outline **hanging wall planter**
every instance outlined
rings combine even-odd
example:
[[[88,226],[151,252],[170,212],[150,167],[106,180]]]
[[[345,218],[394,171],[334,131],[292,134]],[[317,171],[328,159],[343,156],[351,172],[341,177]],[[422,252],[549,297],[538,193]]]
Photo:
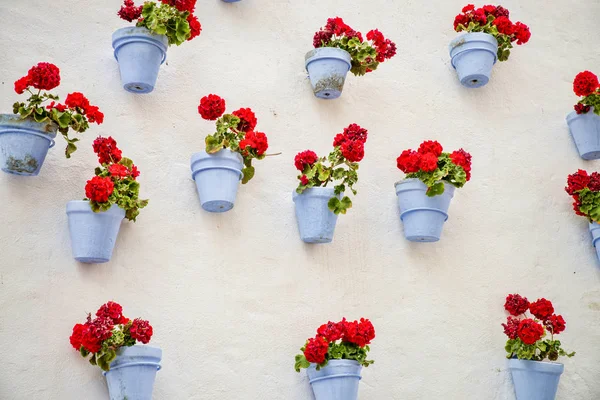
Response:
[[[251,180],[256,172],[252,164],[253,159],[263,160],[267,155],[268,143],[266,135],[261,132],[253,131],[258,121],[250,108],[242,108],[231,113],[223,115],[226,109],[225,100],[213,94],[201,98],[198,110],[203,119],[207,120],[216,121],[217,132],[205,138],[205,151],[193,154],[191,158],[192,177],[195,181],[202,208],[209,212],[226,212],[233,208],[240,180],[243,185]]]
[[[507,351],[508,367],[511,373],[517,400],[554,400],[557,392],[560,377],[564,370],[564,365],[555,361],[561,356],[573,357],[575,353],[568,353],[563,349],[560,341],[555,338],[566,329],[565,319],[560,315],[556,315],[552,303],[543,297],[532,303],[518,294],[509,294],[506,299],[504,309],[510,313],[505,324],[501,324],[508,339],[504,349]]]
[[[477,9],[471,4],[463,8],[461,13],[455,17],[454,28],[456,32],[467,32],[451,41],[449,48],[452,66],[456,69],[459,79],[462,85],[469,88],[477,88],[486,85],[489,81],[493,65],[498,61],[506,61],[509,57],[512,43],[516,41],[518,45],[527,43],[531,35],[528,27],[520,22],[513,24],[509,18],[509,11],[501,6],[488,5]]]
[[[361,33],[354,30],[344,23],[342,19],[338,17],[328,19],[326,26],[315,33],[313,40],[314,49],[307,53],[305,57],[305,65],[315,96],[324,99],[335,99],[341,96],[347,73],[351,71],[354,75],[361,76],[376,69],[378,65],[396,54],[396,45],[388,39],[384,38],[383,34],[377,30],[369,31],[364,41]]]
[[[448,209],[456,188],[461,188],[471,178],[471,155],[462,149],[449,153],[443,153],[443,147],[436,141],[424,141],[417,151],[409,150],[404,150],[397,160],[397,167],[406,174],[406,178],[395,185],[401,221],[403,222],[406,240],[417,242],[434,242],[440,240],[443,226],[448,217]]]
[[[367,319],[362,318],[358,321],[349,322],[344,318],[339,323],[329,322],[319,327],[314,338],[309,338],[301,349],[302,353],[295,356],[295,371],[300,372],[302,368],[306,368],[310,383],[316,400],[356,400],[358,396],[359,385],[362,367],[367,367],[375,362],[366,358],[370,349],[369,344],[375,337],[375,330],[371,322]]]
[[[114,32],[112,36],[112,46],[114,50],[114,56],[118,63],[123,87],[127,92],[143,94],[152,92],[156,84],[160,66],[166,59],[167,47],[173,44],[179,45],[196,37],[201,33],[201,27],[197,17],[193,15],[195,2],[181,2],[174,5],[149,1],[137,7],[132,0],[126,0],[117,14],[124,20],[130,22],[137,20],[136,26],[121,28]]]
[[[65,154],[68,159],[76,149],[75,142],[79,140],[70,138],[68,134],[70,129],[80,133],[86,131],[89,127],[89,123],[102,124],[104,116],[98,107],[91,105],[86,97],[78,92],[69,93],[65,100],[65,104],[58,103],[59,97],[46,91],[58,87],[60,83],[60,72],[58,67],[53,64],[41,62],[31,68],[25,76],[17,80],[14,84],[16,94],[22,94],[27,91],[30,95],[26,102],[16,102],[13,106],[13,114],[0,114],[0,169],[11,174],[27,176],[37,176],[45,160],[48,150],[56,144],[54,140],[59,130],[67,143]],[[38,93],[34,94],[31,88],[36,89]]]
[[[301,172],[298,176],[299,184],[296,190],[293,194],[300,237],[305,243],[328,243],[332,241],[338,214],[344,214],[353,205],[349,197],[344,195],[344,189],[356,194],[353,186],[358,180],[358,163],[364,158],[364,147],[369,132],[356,124],[351,124],[340,134],[336,135],[333,143],[334,149],[328,156],[319,158],[315,152],[308,150],[298,153],[295,158],[295,166]],[[334,187],[326,187],[330,182]]]
[[[600,220],[600,215],[597,210],[600,210],[600,198],[598,195],[600,192],[600,175],[597,171],[589,174],[584,170],[580,170],[568,176],[567,183],[565,190],[573,199],[573,209],[576,214],[587,218],[592,241],[592,245],[596,248],[596,253],[599,260],[600,258],[600,226],[598,223]]]
[[[578,74],[575,79],[573,85],[574,92],[578,96],[583,97],[575,106],[574,111],[567,115],[566,121],[567,121],[571,135],[581,158],[587,160],[600,159],[600,121],[599,110],[592,105],[599,104],[600,96],[600,87],[597,76],[589,71],[585,71]]]
[[[131,320],[123,315],[121,306],[115,302],[109,301],[98,309],[93,319],[90,313],[85,324],[76,324],[69,339],[72,346],[85,358],[89,356],[89,362],[101,368],[106,379],[109,393],[111,400],[151,400],[156,373],[161,367],[162,349],[145,345],[150,342],[153,335],[153,329],[149,322],[138,318]]]
[[[94,141],[93,150],[98,156],[101,167],[96,168],[95,176],[87,182],[85,189],[87,198],[83,201],[72,201],[67,204],[67,212],[73,255],[77,261],[85,263],[104,263],[110,261],[121,223],[124,218],[135,221],[140,209],[148,205],[148,200],[142,200],[138,198],[140,186],[136,179],[139,175],[137,168],[130,159],[122,157],[116,143],[112,137],[106,138],[99,137]]]

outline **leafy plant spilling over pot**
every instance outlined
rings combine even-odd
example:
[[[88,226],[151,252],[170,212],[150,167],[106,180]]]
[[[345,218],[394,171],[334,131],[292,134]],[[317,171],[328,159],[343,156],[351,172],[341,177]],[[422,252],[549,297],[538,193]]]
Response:
[[[353,360],[358,362],[362,366],[367,367],[375,362],[367,359],[368,353],[370,349],[369,345],[375,337],[375,330],[371,322],[367,319],[362,318],[358,321],[349,322],[344,317],[341,321],[336,323],[331,321],[319,327],[316,336],[308,339],[305,345],[301,348],[302,354],[296,355],[295,360],[295,369],[298,373],[303,368],[309,368],[311,364],[316,364],[316,370],[326,367],[331,360]]]
[[[68,134],[70,129],[80,133],[85,132],[89,127],[89,123],[101,124],[104,119],[104,115],[97,106],[92,105],[86,97],[80,92],[75,92],[68,94],[63,104],[58,102],[59,96],[44,91],[58,87],[61,81],[60,70],[56,65],[45,62],[41,62],[31,68],[25,76],[17,80],[14,84],[15,93],[20,94],[29,93],[30,97],[24,102],[15,102],[13,106],[13,113],[19,115],[21,119],[29,119],[39,123],[51,122],[57,125],[67,143],[65,155],[68,159],[77,148],[75,144],[80,139],[76,138],[70,138]],[[47,101],[51,102],[45,105]]]
[[[456,16],[454,22],[454,28],[456,32],[465,32],[469,33],[482,32],[493,36],[496,40],[498,45],[497,52],[498,61],[504,61],[508,60],[514,41],[518,45],[522,45],[528,42],[531,36],[528,26],[520,22],[513,23],[509,18],[510,12],[502,6],[486,5],[480,8],[475,8],[474,4],[469,4],[463,8],[461,13]]]
[[[121,305],[110,301],[98,309],[94,318],[89,313],[85,324],[75,324],[72,334],[69,339],[71,344],[75,350],[79,351],[84,358],[90,355],[89,362],[100,367],[103,371],[109,371],[111,362],[117,357],[117,351],[122,347],[132,347],[138,342],[145,344],[149,343],[153,334],[153,329],[149,322],[138,318],[131,320],[123,315]]]
[[[295,166],[301,173],[298,177],[300,182],[296,192],[301,195],[306,189],[317,187],[326,187],[330,183],[334,185],[334,196],[328,202],[329,209],[336,214],[345,214],[352,205],[351,199],[346,195],[340,199],[339,196],[349,189],[355,196],[357,192],[354,187],[358,180],[358,174],[359,162],[364,158],[364,147],[368,134],[367,130],[354,123],[344,129],[343,133],[337,134],[333,142],[334,150],[326,157],[318,157],[313,150],[306,150],[297,154],[295,158]]]
[[[504,307],[510,314],[507,318],[506,323],[502,324],[504,331],[508,338],[505,348],[508,358],[516,358],[524,360],[541,361],[547,360],[555,361],[561,356],[573,357],[576,352],[568,353],[563,349],[560,341],[555,339],[555,335],[562,333],[566,328],[566,323],[563,317],[556,314],[552,303],[544,298],[539,299],[531,303],[526,298],[516,294],[508,294]]]
[[[196,0],[160,0],[160,3],[151,1],[144,2],[143,5],[136,6],[133,0],[125,0],[117,14],[122,19],[129,22],[137,21],[135,26],[147,28],[151,33],[159,35],[165,35],[168,39],[168,44],[180,45],[186,41],[189,41],[200,35],[202,29],[197,17],[194,14],[196,4]]]

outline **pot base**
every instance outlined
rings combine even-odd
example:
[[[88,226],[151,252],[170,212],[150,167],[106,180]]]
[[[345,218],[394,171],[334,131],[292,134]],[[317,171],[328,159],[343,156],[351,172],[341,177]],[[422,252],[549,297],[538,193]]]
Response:
[[[216,213],[226,212],[230,210],[234,207],[234,203],[224,200],[212,200],[201,204],[202,208],[206,211]]]
[[[145,94],[148,93],[152,92],[154,88],[153,86],[146,83],[140,82],[132,82],[124,85],[123,88],[127,91],[131,93]]]
[[[109,262],[110,260],[109,258],[89,257],[74,257],[76,261],[83,263],[92,264],[97,264]]]

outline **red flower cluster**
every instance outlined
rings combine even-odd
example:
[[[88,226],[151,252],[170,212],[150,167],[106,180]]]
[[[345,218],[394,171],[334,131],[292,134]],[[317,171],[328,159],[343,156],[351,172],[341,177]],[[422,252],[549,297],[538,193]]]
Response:
[[[424,141],[419,147],[418,151],[414,151],[410,149],[403,151],[397,159],[397,167],[406,174],[415,173],[420,171],[427,172],[434,172],[438,167],[439,158],[443,153],[443,147],[436,141]],[[471,161],[471,155],[462,149],[461,149],[450,154],[450,159],[454,164],[463,168],[467,176],[466,180],[470,181]]]
[[[116,141],[111,137],[106,138],[102,137],[98,137],[93,143],[93,150],[98,156],[100,164],[118,163],[122,157],[122,153],[120,149],[118,149]]]
[[[86,115],[90,123],[91,122],[95,122],[98,124],[102,124],[105,115],[101,112],[97,106],[90,105],[89,101],[82,93],[78,92],[74,92],[69,94],[65,100],[65,105],[71,109],[78,112],[83,115]]]
[[[366,36],[367,40],[371,40],[377,49],[377,55],[376,60],[379,62],[383,62],[387,59],[389,59],[396,55],[397,48],[395,43],[390,40],[385,38],[384,36],[379,30],[375,29],[368,32]]]
[[[340,148],[342,154],[348,161],[353,162],[360,162],[364,157],[364,142],[360,141],[345,141]]]
[[[510,314],[514,316],[518,316],[526,312],[529,308],[530,303],[527,298],[523,297],[518,294],[510,294],[506,297],[506,301],[504,307]]]
[[[147,344],[150,340],[153,334],[153,329],[149,322],[145,320],[139,319],[141,318],[136,318],[133,322],[130,329],[130,334],[132,338],[139,341],[144,344]]]
[[[511,339],[516,339],[518,336],[518,330],[520,323],[520,319],[516,318],[510,316],[508,317],[507,318],[507,323],[502,325],[504,328],[504,333]]]
[[[50,90],[56,88],[60,83],[60,70],[56,65],[44,62],[41,62],[29,69],[27,76],[21,78],[15,82],[15,90],[18,94],[22,94],[30,85],[39,90]]]
[[[240,141],[239,147],[243,150],[247,150],[247,146],[255,150],[257,155],[260,156],[264,154],[268,148],[268,143],[267,138],[265,134],[261,132],[256,132],[250,131],[246,133],[246,134],[244,139]]]
[[[190,41],[196,37],[199,36],[202,30],[201,24],[196,16],[192,14],[189,14],[187,18],[190,28],[190,37],[186,41]]]
[[[114,185],[110,177],[104,177],[94,176],[92,179],[88,180],[85,187],[86,197],[94,202],[100,203],[104,203],[108,201],[114,190]]]
[[[520,321],[518,329],[518,336],[525,344],[530,345],[534,344],[540,339],[541,339],[545,332],[543,326],[534,320],[532,319],[524,319]]]
[[[63,112],[68,108],[64,105],[59,103],[55,103],[55,101],[53,101],[48,105],[46,107],[47,110],[51,110],[54,108],[61,112]]]
[[[195,7],[196,3],[197,0],[160,0],[163,4],[167,4],[173,6],[178,10],[182,12],[189,12],[190,14],[194,12]]]
[[[586,171],[580,169],[575,173],[568,176],[567,185],[564,190],[574,198],[573,208],[577,215],[584,216],[587,215],[580,210],[581,204],[579,192],[586,188],[593,192],[600,192],[600,175],[598,172],[594,172],[588,175]]]
[[[591,107],[590,106],[579,103],[578,103],[574,106],[574,110],[575,110],[577,114],[584,114],[590,111]]]
[[[136,7],[133,0],[124,0],[124,4],[117,13],[120,18],[129,22],[136,20],[141,17],[143,6]]]
[[[240,119],[240,123],[238,124],[237,129],[244,132],[248,132],[253,131],[257,124],[257,120],[253,111],[249,108],[241,108],[241,109],[234,111],[232,114]]]
[[[512,42],[517,41],[518,46],[528,42],[531,36],[528,26],[520,22],[512,23],[509,17],[509,11],[501,6],[487,5],[476,9],[473,4],[469,4],[462,9],[462,13],[456,16],[454,22],[454,29],[458,32],[467,29],[470,23],[482,26],[486,25],[491,20],[493,25],[495,26],[500,34],[509,36]]]
[[[306,166],[311,166],[317,162],[318,158],[317,154],[311,150],[307,150],[297,154],[295,157],[295,166],[299,171],[303,171]]]
[[[344,129],[343,133],[337,134],[334,138],[333,147],[340,147],[340,150],[343,156],[351,162],[360,162],[364,157],[364,145],[366,142],[368,135],[368,131],[354,123]]]
[[[367,319],[362,318],[358,321],[349,322],[344,317],[341,321],[336,323],[331,321],[319,327],[315,338],[308,339],[304,349],[304,355],[308,362],[320,364],[324,362],[329,348],[329,344],[340,340],[343,342],[354,344],[362,348],[368,345],[375,337],[375,330],[371,322]]]
[[[363,38],[361,33],[354,30],[344,22],[342,18],[338,17],[333,18],[329,18],[325,27],[316,32],[313,39],[313,44],[315,48],[324,47],[332,40],[334,36],[340,37],[345,36],[349,38],[358,38],[363,43]]]
[[[573,89],[574,93],[578,96],[588,96],[596,91],[600,86],[598,78],[595,74],[589,71],[583,71],[576,75],[573,84]]]
[[[554,313],[554,309],[552,303],[544,298],[541,298],[534,302],[529,305],[529,309],[532,314],[537,318],[543,321],[545,321]]]
[[[225,100],[218,96],[219,95],[209,94],[201,99],[198,107],[198,111],[202,118],[206,120],[216,120],[222,116],[225,111],[226,107]]]
[[[109,302],[101,306],[96,313],[96,316],[100,318],[107,319],[105,318],[112,320],[113,324],[125,324],[129,322],[128,318],[124,317],[122,311],[123,311],[122,306],[115,302],[109,301]]]
[[[502,325],[504,329],[504,333],[511,339],[520,338],[525,344],[532,345],[543,337],[545,333],[544,326],[553,334],[558,334],[564,331],[566,326],[563,316],[554,314],[554,308],[551,302],[543,298],[531,303],[526,298],[516,294],[508,294],[504,307],[512,316],[507,317],[507,323]],[[529,310],[537,320],[530,318],[519,319]]]
[[[450,158],[453,163],[463,168],[466,174],[466,181],[469,181],[471,178],[471,162],[472,156],[462,148],[456,151],[455,151],[450,154]]]

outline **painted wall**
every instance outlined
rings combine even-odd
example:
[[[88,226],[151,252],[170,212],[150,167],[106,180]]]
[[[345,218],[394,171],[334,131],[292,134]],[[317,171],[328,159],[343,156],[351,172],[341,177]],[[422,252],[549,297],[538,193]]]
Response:
[[[464,1],[306,0],[246,0],[229,5],[217,0],[200,0],[197,12],[204,29],[200,38],[170,50],[154,93],[140,97],[123,91],[110,43],[111,32],[125,25],[116,15],[120,1],[1,0],[3,56],[0,60],[0,109],[8,113],[17,97],[12,83],[38,61],[51,61],[61,68],[60,96],[81,90],[106,113],[105,123],[86,131],[72,160],[64,159],[61,142],[51,151],[38,178],[0,175],[0,361],[0,399],[107,399],[104,377],[69,347],[68,336],[73,325],[110,298],[124,305],[126,315],[148,318],[156,330],[152,343],[164,350],[163,370],[158,373],[154,399],[259,400],[304,400],[312,397],[306,375],[292,370],[294,354],[319,324],[330,319],[370,317],[378,332],[370,353],[377,363],[364,372],[359,398],[371,400],[405,399],[510,400],[515,397],[504,359],[503,304],[507,292],[552,299],[568,325],[562,343],[579,354],[566,362],[557,399],[588,400],[600,398],[600,271],[584,219],[575,216],[564,188],[567,175],[580,168],[599,169],[600,162],[585,162],[576,155],[564,118],[576,101],[570,86],[575,74],[587,68],[600,73],[596,37],[600,4],[592,0],[560,1],[504,1],[513,18],[531,25],[531,43],[516,49],[508,62],[496,65],[490,85],[478,90],[463,90],[450,66],[447,45],[454,36],[452,22]],[[97,135],[112,135],[141,169],[142,196],[151,199],[135,224],[124,221],[112,261],[103,265],[82,265],[72,260],[65,208],[67,201],[80,198],[97,162],[90,145]],[[196,114],[200,97],[213,92],[225,97],[230,111],[250,105],[259,117],[259,129],[269,134],[270,150],[284,153],[257,163],[257,177],[240,190],[235,208],[222,216],[202,212],[189,169],[189,158],[214,126]],[[295,184],[294,154],[309,147],[322,155],[329,151],[333,136],[354,121],[370,131],[353,209],[339,218],[334,244],[308,247],[299,240],[292,201]],[[449,151],[462,147],[473,153],[473,178],[454,198],[441,242],[415,245],[404,240],[393,184],[402,177],[394,162],[400,152],[427,139],[438,139]],[[314,31],[336,14],[364,33],[375,26],[398,43],[399,55],[365,78],[350,77],[340,100],[328,102],[313,98],[302,60],[310,49]]]

